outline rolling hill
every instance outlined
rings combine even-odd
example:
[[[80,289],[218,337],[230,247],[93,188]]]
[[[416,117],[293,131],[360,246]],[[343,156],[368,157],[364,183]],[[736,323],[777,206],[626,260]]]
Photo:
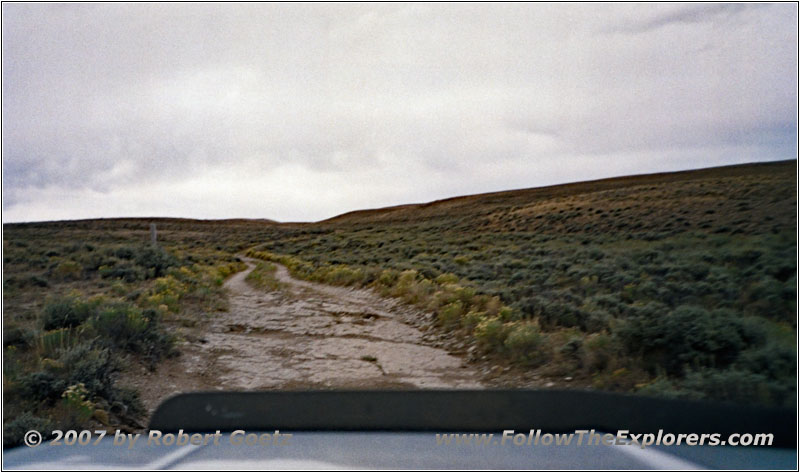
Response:
[[[135,394],[116,385],[116,371],[156,370],[185,343],[196,343],[182,335],[184,327],[201,327],[228,305],[222,281],[245,266],[236,257],[243,252],[283,264],[298,278],[334,285],[367,287],[425,310],[454,354],[497,366],[496,386],[572,386],[652,395],[786,406],[794,405],[796,389],[797,164],[795,160],[619,178],[451,198],[433,202],[351,212],[316,223],[279,223],[267,220],[201,220],[166,218],[131,218],[9,224],[3,226],[3,294],[5,425],[10,439],[17,439],[30,427],[102,424],[135,426],[142,411]],[[149,247],[149,224],[157,223],[159,247]],[[61,400],[66,388],[72,397],[66,405]]]

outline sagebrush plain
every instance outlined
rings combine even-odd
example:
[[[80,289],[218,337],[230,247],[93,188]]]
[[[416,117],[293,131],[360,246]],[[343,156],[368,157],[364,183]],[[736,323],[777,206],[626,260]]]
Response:
[[[427,314],[438,333],[460,344],[453,355],[499,368],[487,374],[494,386],[612,390],[648,395],[791,407],[796,397],[797,165],[795,160],[612,179],[454,198],[430,203],[352,212],[317,223],[279,223],[266,220],[111,219],[4,224],[3,241],[4,428],[8,445],[15,445],[26,430],[86,426],[140,429],[148,416],[134,381],[142,372],[158,372],[167,361],[181,356],[214,317],[228,309],[224,280],[245,267],[241,255],[281,264],[296,278],[332,285],[370,288],[383,296],[397,298]],[[259,265],[247,282],[263,291],[280,291],[272,263]],[[150,223],[158,225],[158,246],[150,245]]]

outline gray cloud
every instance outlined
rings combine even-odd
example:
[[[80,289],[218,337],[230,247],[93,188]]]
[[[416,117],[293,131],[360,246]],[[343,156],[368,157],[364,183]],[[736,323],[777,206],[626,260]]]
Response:
[[[674,26],[689,25],[699,23],[711,23],[721,19],[725,20],[753,9],[766,6],[763,4],[725,3],[712,3],[710,4],[674,4],[666,10],[660,8],[656,8],[651,4],[641,4],[636,7],[639,18],[628,18],[606,29],[605,32],[630,33],[645,33],[668,26]]]
[[[135,215],[168,215],[192,217],[265,217],[286,220],[319,219],[352,209],[624,174],[794,157],[797,125],[797,5],[790,4],[757,5],[473,4],[3,4],[3,221]]]

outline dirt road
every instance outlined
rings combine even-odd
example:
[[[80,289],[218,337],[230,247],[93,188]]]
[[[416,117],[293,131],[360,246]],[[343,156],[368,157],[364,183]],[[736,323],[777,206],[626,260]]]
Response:
[[[213,321],[205,340],[204,349],[217,354],[215,363],[220,383],[230,389],[335,388],[377,388],[400,387],[437,388],[480,388],[479,376],[467,367],[462,359],[449,354],[419,328],[411,324],[424,319],[424,315],[393,300],[380,297],[372,291],[337,287],[297,280],[291,277],[285,267],[277,265],[276,278],[286,286],[282,290],[270,292],[254,289],[244,280],[255,265],[255,260],[244,258],[249,268],[231,277],[225,285],[230,295],[230,310]]]
[[[123,383],[139,390],[145,405],[150,412],[165,398],[181,392],[217,390],[331,389],[482,388],[487,374],[485,363],[466,365],[466,347],[462,344],[457,346],[460,355],[449,354],[447,336],[430,327],[430,316],[395,300],[381,297],[371,290],[336,287],[293,279],[285,267],[277,265],[276,278],[284,285],[281,290],[271,292],[253,288],[245,280],[258,261],[243,257],[249,268],[232,276],[225,284],[229,294],[230,311],[211,314],[203,323],[190,327],[176,327],[184,340],[180,347],[181,357],[164,361],[155,372],[126,373]]]

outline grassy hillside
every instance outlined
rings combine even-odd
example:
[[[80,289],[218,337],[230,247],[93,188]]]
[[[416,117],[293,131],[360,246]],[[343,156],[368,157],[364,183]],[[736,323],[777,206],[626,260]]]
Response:
[[[777,404],[793,403],[795,388],[796,278],[796,161],[623,178],[448,199],[434,203],[348,213],[318,224],[277,230],[255,250],[294,257],[295,274],[334,283],[373,285],[436,311],[443,326],[457,335],[473,338],[487,354],[555,378],[568,376],[593,387],[663,395]],[[511,310],[487,307],[487,300],[477,300],[480,295],[495,296]]]
[[[295,276],[336,284],[367,286],[431,310],[451,338],[471,341],[478,355],[549,380],[571,379],[572,386],[775,405],[793,405],[796,388],[796,161],[614,179],[454,198],[426,204],[353,212],[313,224],[279,224],[264,220],[111,219],[3,225],[4,428],[11,439],[36,426],[114,425],[134,428],[141,420],[135,394],[117,385],[116,372],[128,369],[156,369],[161,359],[175,354],[180,326],[196,323],[226,308],[221,283],[237,266],[235,254],[242,251],[287,265]],[[157,222],[160,248],[149,247],[149,223]]]

